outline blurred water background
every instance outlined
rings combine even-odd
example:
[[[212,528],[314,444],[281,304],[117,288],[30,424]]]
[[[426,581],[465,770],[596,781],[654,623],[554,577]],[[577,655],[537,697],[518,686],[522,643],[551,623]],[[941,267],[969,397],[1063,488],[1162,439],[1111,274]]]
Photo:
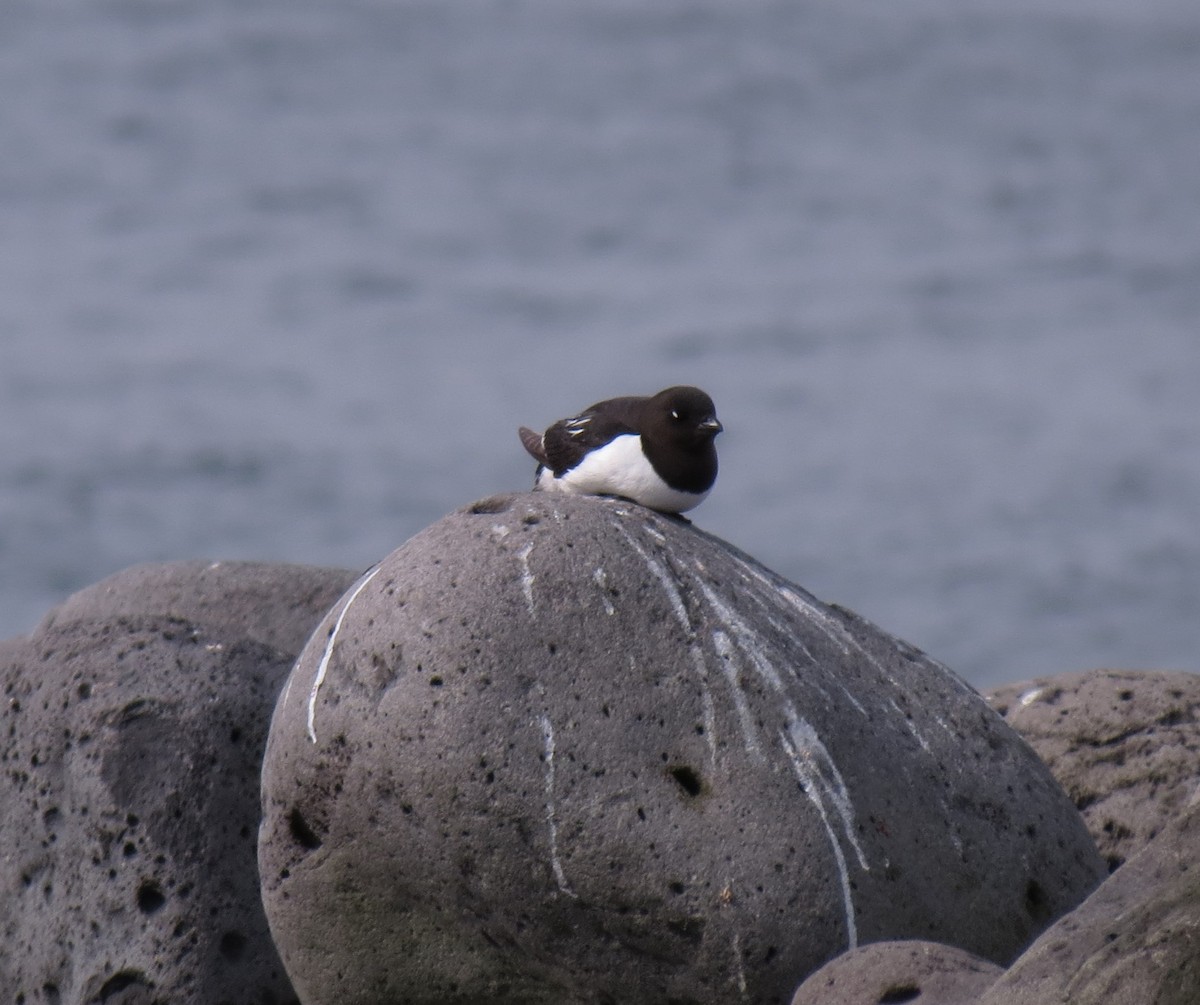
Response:
[[[452,508],[532,479],[514,427],[545,424],[599,398],[689,381],[712,392],[725,425],[718,488],[693,519],[828,600],[839,601],[944,660],[977,685],[1093,666],[1200,668],[1200,5],[1188,0],[4,0],[0,27],[0,637],[26,632],[65,595],[131,563],[194,557],[264,559],[364,568]]]

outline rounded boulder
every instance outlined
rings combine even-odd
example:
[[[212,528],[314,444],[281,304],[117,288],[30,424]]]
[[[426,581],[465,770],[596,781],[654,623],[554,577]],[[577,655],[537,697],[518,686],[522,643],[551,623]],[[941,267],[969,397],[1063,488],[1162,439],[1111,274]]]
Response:
[[[202,625],[211,633],[226,639],[254,640],[293,657],[307,641],[315,623],[355,579],[356,573],[342,569],[269,562],[188,560],[162,563],[148,563],[129,567],[75,593],[47,614],[38,629],[43,633],[83,621],[104,622],[150,614]]]
[[[201,1002],[219,1005],[247,1002],[281,1005],[297,1001],[269,935],[260,899],[255,850],[259,810],[259,773],[271,712],[297,652],[325,610],[355,577],[345,571],[281,565],[196,562],[134,567],[81,591],[53,610],[31,636],[0,645],[0,884],[4,905],[0,913],[0,986],[14,1002],[124,1003]]]
[[[795,993],[790,1005],[886,1005],[892,1003],[913,1002],[922,1005],[964,1005],[974,1001],[998,980],[1004,971],[997,965],[951,946],[914,940],[873,943],[848,952],[827,963],[805,981]]]
[[[1045,767],[974,691],[943,666],[844,609],[827,605],[691,524],[620,501],[533,494],[490,498],[443,518],[369,571],[334,605],[303,651],[276,706],[264,762],[259,860],[267,918],[288,972],[305,1005],[393,1002],[787,1002],[802,979],[840,952],[871,940],[918,938],[946,942],[1001,963],[1092,889],[1104,870],[1086,828]]]
[[[988,693],[989,703],[1035,750],[1077,805],[1111,872],[1130,857],[1150,843],[1187,804],[1195,790],[1197,765],[1200,761],[1200,674],[1181,672],[1094,670],[1005,685]]]

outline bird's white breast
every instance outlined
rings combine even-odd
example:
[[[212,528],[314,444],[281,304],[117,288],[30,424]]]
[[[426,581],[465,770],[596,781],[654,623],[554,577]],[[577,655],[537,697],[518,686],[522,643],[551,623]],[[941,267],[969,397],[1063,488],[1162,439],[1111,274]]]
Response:
[[[579,494],[623,496],[658,511],[676,513],[695,508],[709,493],[688,493],[671,488],[654,470],[642,450],[640,436],[632,433],[615,437],[610,443],[589,452],[578,465],[557,478],[547,469],[542,471],[537,484],[538,489]]]

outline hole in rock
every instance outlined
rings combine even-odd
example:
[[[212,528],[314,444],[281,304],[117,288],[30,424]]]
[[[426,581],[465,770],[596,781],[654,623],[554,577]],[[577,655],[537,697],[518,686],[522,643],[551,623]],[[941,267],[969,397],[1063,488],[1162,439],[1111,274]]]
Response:
[[[685,885],[681,882],[675,881],[668,884],[668,888],[672,894],[681,895],[685,890]]]
[[[219,943],[219,951],[224,958],[232,962],[240,959],[244,954],[247,940],[244,935],[236,931],[228,931],[223,934]]]
[[[469,507],[468,512],[473,515],[485,515],[502,513],[508,511],[511,500],[503,496],[491,496],[476,502]]]
[[[698,796],[702,789],[702,782],[698,773],[691,767],[684,765],[670,768],[669,773],[685,792],[692,797]]]
[[[1035,880],[1031,880],[1028,884],[1026,890],[1026,900],[1031,913],[1037,913],[1044,909],[1045,905],[1045,898],[1043,890]]]
[[[166,899],[159,886],[154,881],[145,881],[139,886],[136,896],[138,907],[145,914],[153,914],[164,906]]]
[[[321,847],[322,841],[317,835],[304,818],[299,809],[294,807],[289,813],[287,818],[289,830],[294,840],[304,848],[310,850],[314,850]]]
[[[878,1005],[899,1005],[903,1003],[910,1002],[921,996],[921,991],[919,987],[911,984],[890,987],[878,998]]]
[[[132,970],[122,970],[110,977],[101,987],[98,996],[101,1003],[106,1002],[118,993],[136,985],[147,986],[144,976],[140,971]]]

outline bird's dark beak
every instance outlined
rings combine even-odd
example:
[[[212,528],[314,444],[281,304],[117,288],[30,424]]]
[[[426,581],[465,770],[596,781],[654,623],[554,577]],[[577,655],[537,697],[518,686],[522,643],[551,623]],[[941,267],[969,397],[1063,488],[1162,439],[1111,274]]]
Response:
[[[714,436],[723,431],[723,426],[714,416],[707,419],[700,423],[699,429],[709,432]]]

